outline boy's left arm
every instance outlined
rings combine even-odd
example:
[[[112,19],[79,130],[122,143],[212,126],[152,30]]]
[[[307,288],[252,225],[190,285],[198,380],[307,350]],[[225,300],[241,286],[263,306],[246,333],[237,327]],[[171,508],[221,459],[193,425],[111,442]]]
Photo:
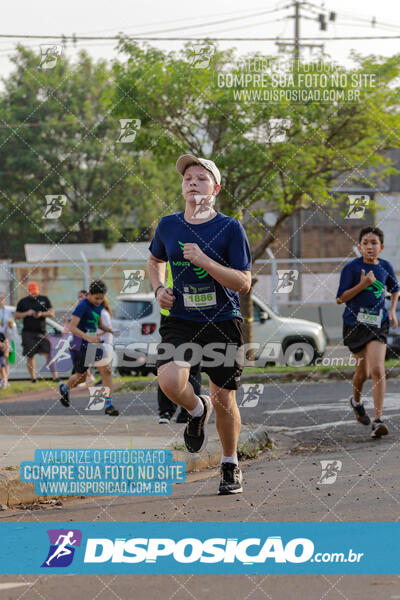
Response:
[[[396,314],[396,309],[399,296],[399,292],[398,291],[391,293],[391,304],[389,312],[389,319],[393,322],[392,324],[392,328],[396,330],[398,326],[398,322]]]

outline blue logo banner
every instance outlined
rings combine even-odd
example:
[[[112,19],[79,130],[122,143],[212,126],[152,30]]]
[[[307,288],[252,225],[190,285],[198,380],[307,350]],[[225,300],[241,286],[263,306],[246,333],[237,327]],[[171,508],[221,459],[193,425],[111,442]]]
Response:
[[[288,574],[397,574],[400,570],[400,523],[273,523],[261,522],[239,523],[124,523],[0,523],[0,574],[72,573],[77,574],[156,574],[180,573],[193,574],[221,574],[232,573],[261,574],[265,573]],[[375,536],[371,536],[371,531],[379,531],[379,545]]]

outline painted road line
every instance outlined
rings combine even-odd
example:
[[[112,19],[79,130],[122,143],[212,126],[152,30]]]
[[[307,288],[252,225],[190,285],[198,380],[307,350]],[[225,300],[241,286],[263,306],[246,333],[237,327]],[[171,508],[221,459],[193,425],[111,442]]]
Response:
[[[0,583],[0,590],[6,590],[20,587],[25,586],[29,586],[33,585],[33,582],[24,583],[18,582],[9,582],[7,583]]]
[[[280,426],[268,426],[268,431],[273,432],[284,432],[290,435],[294,435],[294,434],[312,431],[323,430],[329,428],[337,427],[345,425],[353,425],[357,424],[355,419],[346,421],[342,420],[343,421],[325,422],[320,424],[305,426],[294,427]],[[400,413],[390,415],[393,417],[400,416]]]

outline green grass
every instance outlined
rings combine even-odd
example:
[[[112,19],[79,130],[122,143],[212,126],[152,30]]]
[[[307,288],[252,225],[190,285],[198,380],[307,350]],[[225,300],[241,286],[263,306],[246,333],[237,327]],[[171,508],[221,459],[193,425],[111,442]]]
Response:
[[[281,366],[267,367],[244,367],[243,373],[251,374],[254,373],[285,373],[308,372],[319,372],[323,373],[347,370],[354,370],[354,366],[344,366],[336,365],[332,366],[314,365],[310,365],[312,366],[296,367]],[[396,367],[400,367],[400,359],[391,359],[386,361],[385,362],[385,368],[387,369]]]
[[[50,380],[38,380],[35,385],[29,381],[19,380],[10,380],[6,390],[0,389],[0,402],[2,398],[3,399],[21,394],[32,392],[42,391],[49,390],[57,390],[59,384]]]
[[[4,390],[0,389],[0,400],[26,393],[51,390],[57,394],[59,384],[58,382],[54,382],[50,379],[37,380],[35,384],[25,380],[14,380],[10,379],[8,387]],[[143,384],[155,379],[155,376],[139,376],[137,377],[130,375],[128,376],[118,376],[113,379],[114,384],[118,384],[118,390],[133,389],[143,389]]]

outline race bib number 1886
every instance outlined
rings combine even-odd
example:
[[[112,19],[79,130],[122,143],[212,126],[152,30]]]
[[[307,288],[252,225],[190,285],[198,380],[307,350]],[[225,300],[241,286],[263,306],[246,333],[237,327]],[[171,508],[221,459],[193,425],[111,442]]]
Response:
[[[216,305],[216,293],[214,283],[209,284],[188,284],[183,286],[183,299],[185,308],[189,310],[209,309]]]

